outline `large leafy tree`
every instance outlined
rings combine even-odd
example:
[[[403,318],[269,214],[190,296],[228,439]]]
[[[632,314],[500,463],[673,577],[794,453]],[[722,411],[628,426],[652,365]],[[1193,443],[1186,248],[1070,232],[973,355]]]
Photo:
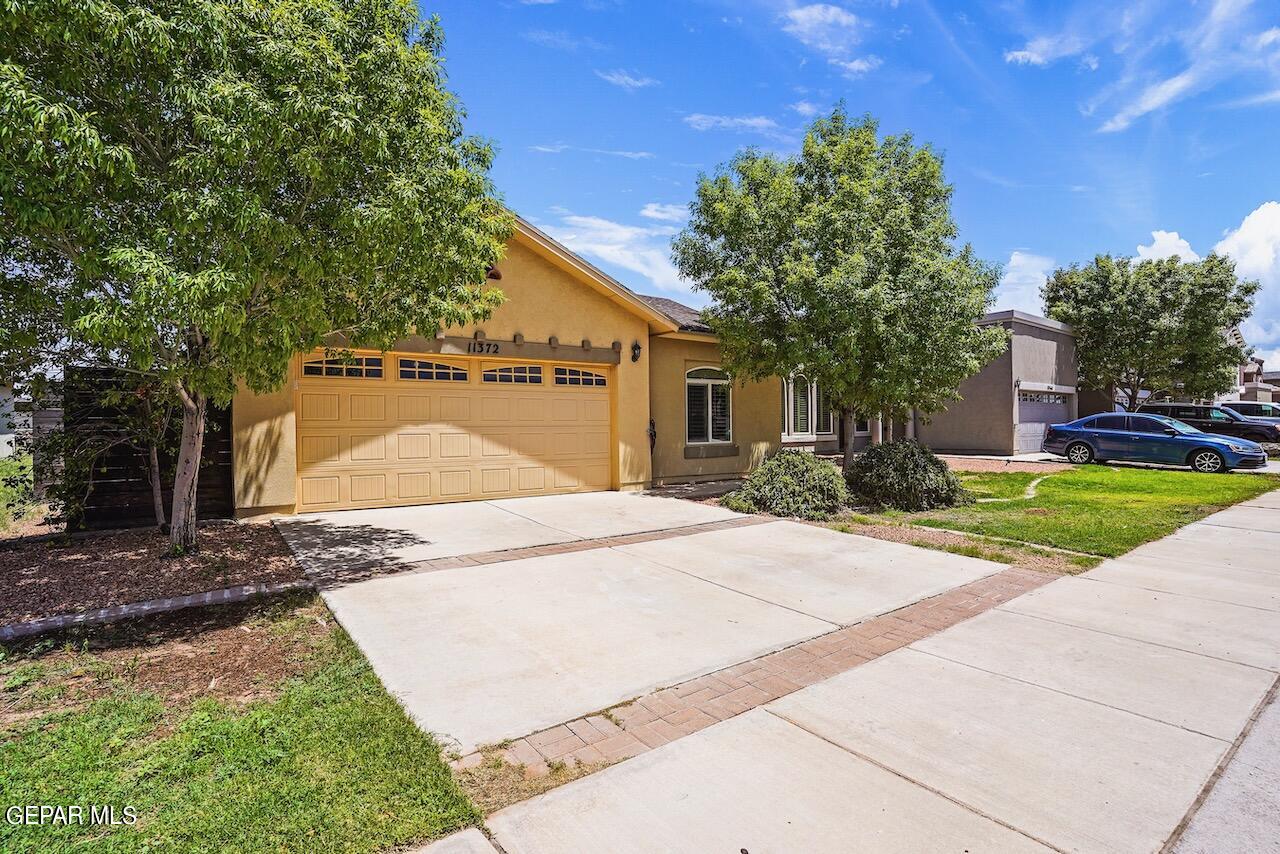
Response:
[[[941,159],[928,146],[916,146],[910,135],[879,137],[874,119],[850,120],[841,108],[810,126],[798,156],[786,158],[755,150],[742,151],[724,168],[700,180],[687,228],[674,240],[673,257],[680,272],[713,298],[705,317],[720,339],[725,366],[736,378],[756,380],[800,372],[819,383],[833,405],[845,411],[902,418],[912,407],[926,414],[957,398],[957,386],[998,354],[1005,345],[1005,332],[975,325],[988,306],[998,271],[977,259],[969,247],[955,247],[957,230],[950,213],[951,186],[945,183]]]
[[[260,391],[279,386],[292,356],[340,332],[351,346],[386,347],[409,331],[482,320],[501,300],[500,292],[484,287],[486,268],[498,259],[511,227],[510,216],[492,196],[489,146],[462,133],[459,105],[444,86],[439,22],[420,20],[412,0],[12,0],[0,6],[0,232],[7,234],[0,273],[13,316],[36,319],[7,325],[18,343],[39,341],[48,307],[33,271],[56,270],[61,321],[68,334],[110,353],[131,369],[157,375],[174,390],[183,408],[183,424],[171,517],[174,549],[195,546],[195,491],[208,402],[226,403],[240,385]]]
[[[1056,271],[1041,290],[1048,314],[1074,328],[1081,383],[1104,392],[1118,391],[1130,411],[1140,403],[1140,391],[1156,396],[1175,394],[1192,398],[1211,397],[1229,389],[1248,353],[1227,334],[1250,315],[1258,282],[1238,279],[1231,259],[1213,253],[1198,262],[1182,262],[1178,257],[1134,263],[1131,259],[1097,256],[1088,266],[1075,265]]]

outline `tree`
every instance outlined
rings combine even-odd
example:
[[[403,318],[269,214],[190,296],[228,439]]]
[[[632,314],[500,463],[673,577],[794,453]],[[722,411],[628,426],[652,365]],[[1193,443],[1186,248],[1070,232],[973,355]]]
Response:
[[[869,117],[852,123],[840,108],[809,127],[799,156],[786,158],[749,149],[714,174],[700,179],[687,228],[673,242],[673,258],[680,272],[713,298],[705,319],[720,338],[724,366],[735,378],[758,380],[802,372],[821,386],[830,401],[844,412],[902,418],[913,408],[929,414],[957,397],[957,386],[1003,350],[1006,333],[974,325],[987,308],[999,271],[975,258],[969,247],[955,248],[956,227],[950,213],[951,187],[944,182],[941,159],[928,147],[916,147],[910,135],[877,138],[877,123]]]
[[[1233,387],[1239,364],[1243,364],[1249,353],[1227,335],[1249,316],[1259,283],[1237,279],[1231,259],[1213,254],[1197,262],[1182,262],[1178,257],[1134,263],[1131,259],[1099,255],[1087,266],[1074,265],[1056,271],[1043,287],[1042,294],[1049,316],[1073,326],[1081,384],[1110,394],[1113,389],[1121,393],[1130,412],[1141,402],[1140,391],[1156,396],[1174,393],[1191,398],[1212,397]]]
[[[283,383],[291,357],[339,332],[348,347],[386,348],[412,330],[472,323],[487,317],[503,295],[485,286],[486,268],[498,261],[513,223],[491,192],[489,146],[462,133],[460,107],[444,86],[439,23],[421,21],[409,0],[14,0],[0,7],[0,231],[9,234],[0,268],[6,296],[13,271],[41,269],[41,258],[53,257],[69,268],[61,306],[65,328],[136,371],[161,377],[182,404],[183,420],[170,518],[174,551],[194,548],[196,491],[207,405],[228,402],[239,386],[263,392]],[[30,300],[32,288],[13,289]]]

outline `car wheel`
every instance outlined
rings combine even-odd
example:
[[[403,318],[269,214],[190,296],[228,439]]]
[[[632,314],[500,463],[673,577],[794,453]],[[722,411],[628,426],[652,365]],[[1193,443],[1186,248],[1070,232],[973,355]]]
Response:
[[[1221,454],[1216,451],[1208,449],[1200,449],[1193,453],[1190,461],[1191,469],[1201,473],[1218,473],[1226,470],[1225,460]]]
[[[1095,461],[1095,454],[1091,446],[1084,442],[1072,442],[1065,450],[1065,455],[1069,461],[1075,464],[1087,464]]]

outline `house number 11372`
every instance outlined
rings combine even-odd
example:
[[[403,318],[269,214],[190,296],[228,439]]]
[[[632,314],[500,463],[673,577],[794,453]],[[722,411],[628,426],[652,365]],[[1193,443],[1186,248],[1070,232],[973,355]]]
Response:
[[[477,354],[496,354],[500,352],[500,346],[496,343],[484,341],[470,341],[467,346],[467,352]]]

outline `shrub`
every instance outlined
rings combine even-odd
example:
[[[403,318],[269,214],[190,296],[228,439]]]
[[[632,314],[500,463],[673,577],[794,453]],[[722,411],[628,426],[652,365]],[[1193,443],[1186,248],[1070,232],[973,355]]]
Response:
[[[721,505],[739,512],[764,512],[779,516],[819,520],[826,519],[846,502],[848,495],[847,488],[836,467],[808,452],[784,449],[752,472],[741,489],[722,498]]]
[[[872,505],[908,511],[917,511],[973,503],[973,496],[961,486],[958,479],[943,460],[915,440],[904,439],[870,447],[857,457],[846,477],[851,494]]]

